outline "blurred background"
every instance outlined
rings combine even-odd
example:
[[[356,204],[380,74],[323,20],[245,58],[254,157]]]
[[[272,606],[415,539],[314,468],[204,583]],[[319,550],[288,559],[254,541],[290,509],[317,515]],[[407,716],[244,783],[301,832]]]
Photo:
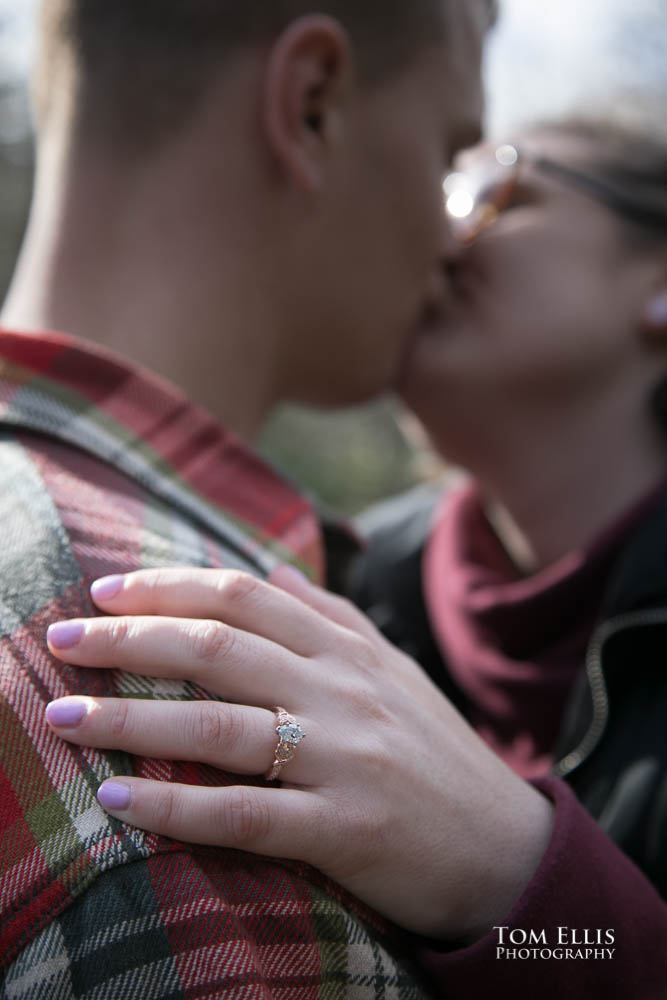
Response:
[[[490,134],[505,138],[523,124],[560,114],[590,112],[642,123],[667,135],[667,0],[501,0],[501,18],[489,41],[485,69],[488,99],[487,126]],[[396,493],[419,481],[447,474],[430,450],[417,425],[390,400],[381,400],[367,407],[334,414],[285,407],[268,423],[259,445],[267,458],[327,505],[345,514],[353,514],[377,499]],[[4,296],[24,227],[31,183],[32,151],[28,89],[27,85],[34,48],[34,18],[38,0],[0,0],[0,301]]]

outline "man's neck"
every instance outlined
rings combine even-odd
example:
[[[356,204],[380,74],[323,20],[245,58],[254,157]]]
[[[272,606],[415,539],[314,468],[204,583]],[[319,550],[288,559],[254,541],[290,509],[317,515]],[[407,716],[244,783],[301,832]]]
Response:
[[[224,198],[233,199],[223,191],[216,205],[204,204],[204,196],[164,159],[149,172],[114,173],[89,162],[65,166],[51,151],[40,159],[30,223],[17,269],[1,315],[2,324],[13,329],[56,330],[87,339],[118,352],[170,380],[244,439],[252,440],[275,401],[274,332],[268,303],[257,294],[256,277],[247,266],[253,255],[239,253],[238,225],[252,232],[252,219],[239,220],[239,209],[231,204],[227,212]],[[211,211],[230,228],[212,242]]]

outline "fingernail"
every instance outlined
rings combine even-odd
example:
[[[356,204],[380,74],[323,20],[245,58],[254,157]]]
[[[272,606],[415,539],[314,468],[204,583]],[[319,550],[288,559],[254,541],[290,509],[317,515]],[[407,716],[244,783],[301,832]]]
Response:
[[[47,631],[47,640],[50,645],[57,649],[65,649],[70,648],[78,644],[82,637],[84,632],[84,627],[83,623],[74,621],[66,621],[52,624]]]
[[[122,587],[124,578],[122,575],[111,575],[99,579],[93,582],[90,589],[92,597],[96,600],[101,600],[105,601],[114,598],[120,591]]]
[[[45,711],[45,716],[48,723],[57,728],[71,728],[77,726],[82,720],[87,713],[89,705],[85,699],[66,698],[54,701],[48,704]]]
[[[97,797],[99,802],[102,807],[108,810],[124,810],[128,808],[131,800],[131,792],[129,786],[111,781],[107,781],[98,788]]]

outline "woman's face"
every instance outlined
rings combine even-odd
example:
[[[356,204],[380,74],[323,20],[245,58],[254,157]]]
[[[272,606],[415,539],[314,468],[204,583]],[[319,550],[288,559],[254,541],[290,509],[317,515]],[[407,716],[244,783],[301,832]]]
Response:
[[[515,188],[507,208],[465,248],[452,274],[451,297],[441,323],[419,338],[408,356],[401,392],[405,400],[421,418],[442,451],[455,461],[465,462],[466,454],[457,454],[458,443],[474,425],[483,430],[513,411],[537,417],[542,410],[566,406],[608,390],[615,380],[631,378],[632,365],[646,365],[646,352],[637,333],[642,310],[657,278],[656,262],[631,241],[613,209],[560,176],[549,173],[530,163],[534,157],[544,157],[595,176],[594,156],[587,140],[545,132],[531,132],[515,141],[522,154]],[[481,146],[460,156],[457,168],[466,172],[485,160],[492,163],[496,146]]]

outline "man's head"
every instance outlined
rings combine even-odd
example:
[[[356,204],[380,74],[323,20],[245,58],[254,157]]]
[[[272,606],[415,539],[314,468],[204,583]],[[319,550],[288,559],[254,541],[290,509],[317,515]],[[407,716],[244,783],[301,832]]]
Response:
[[[316,4],[302,0],[117,0],[44,0],[42,7],[42,55],[38,81],[38,111],[46,115],[54,92],[54,83],[63,64],[77,78],[85,94],[85,105],[95,112],[97,123],[118,130],[114,138],[124,142],[148,143],[172,132],[186,116],[220,66],[237,50],[254,44],[270,45],[295,19],[314,12],[326,14],[341,23],[349,34],[355,50],[357,72],[367,84],[376,84],[404,67],[427,42],[432,43],[445,35],[455,2],[438,0],[328,0]],[[494,0],[482,0],[489,21],[495,16]]]
[[[95,147],[97,162],[152,171],[151,198],[170,169],[170,211],[181,212],[180,229],[200,264],[197,274],[200,298],[212,292],[206,314],[220,317],[220,330],[234,329],[226,312],[231,298],[224,282],[231,246],[254,282],[254,297],[268,303],[281,348],[273,352],[274,395],[336,403],[356,399],[381,389],[395,376],[407,336],[444,293],[444,267],[451,245],[442,209],[441,181],[453,152],[477,135],[481,110],[479,71],[482,38],[493,5],[487,0],[329,0],[316,5],[300,0],[44,0],[43,45],[38,80],[38,115],[44,135],[66,128],[71,148]],[[198,196],[198,231],[189,227],[185,206]],[[214,369],[216,353],[210,341],[201,351]],[[236,274],[235,290],[245,284]]]

